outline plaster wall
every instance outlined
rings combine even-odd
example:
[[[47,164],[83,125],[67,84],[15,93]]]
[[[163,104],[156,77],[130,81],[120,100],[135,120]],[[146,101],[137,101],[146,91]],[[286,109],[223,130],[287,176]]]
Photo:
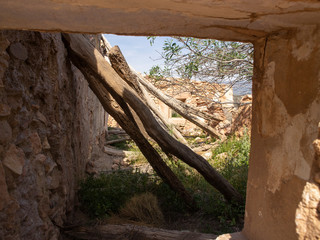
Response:
[[[255,74],[253,88],[253,108],[252,139],[247,196],[244,233],[250,239],[260,240],[275,239],[318,239],[320,235],[319,205],[320,199],[319,184],[313,181],[315,172],[319,171],[319,167],[316,163],[315,151],[312,144],[318,137],[318,126],[320,119],[320,96],[319,92],[320,74],[320,33],[317,27],[305,27],[292,32],[283,31],[256,42],[255,47]]]

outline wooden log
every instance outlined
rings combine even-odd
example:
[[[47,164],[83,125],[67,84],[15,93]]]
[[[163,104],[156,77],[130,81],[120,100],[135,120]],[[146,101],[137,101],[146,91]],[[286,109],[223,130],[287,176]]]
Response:
[[[214,240],[218,237],[213,234],[208,234],[193,232],[185,231],[169,230],[157,228],[127,224],[121,225],[108,225],[103,225],[91,227],[87,226],[78,227],[64,232],[70,236],[78,238],[76,239],[101,240],[109,239],[117,240]]]
[[[218,123],[224,120],[219,114],[211,114],[197,110],[197,109],[187,105],[185,107],[187,108],[190,114],[193,114],[209,121],[215,121]],[[149,83],[150,82],[146,80],[140,75],[131,67],[130,68],[134,75],[136,75],[138,78],[139,83],[143,84],[144,85],[147,83]],[[106,49],[107,52],[110,52],[112,48],[111,44],[110,44],[106,38],[102,35],[102,40]],[[166,97],[172,98],[168,96],[163,94],[159,94],[159,96],[153,95],[163,102],[163,98],[165,101]],[[154,94],[150,91],[154,91],[156,93],[158,92],[156,88],[150,83],[149,87],[154,87],[149,90],[152,94]],[[174,99],[173,101],[177,100],[176,101],[176,104],[180,105],[183,107],[184,107],[182,102],[178,100]],[[170,101],[168,101],[169,106],[170,108]],[[144,87],[148,88],[148,86],[146,86]],[[160,89],[159,92],[160,93],[161,93]]]
[[[73,63],[81,70],[89,84],[89,86],[97,97],[106,111],[111,115],[128,134],[132,138],[155,171],[163,180],[163,181],[169,185],[171,189],[179,194],[179,195],[191,209],[195,209],[196,207],[194,202],[191,196],[180,181],[172,171],[166,164],[158,153],[144,136],[135,122],[133,118],[128,115],[121,106],[126,106],[122,99],[118,97],[117,102],[110,94],[104,84],[104,79],[93,71],[89,67],[85,61],[73,54],[68,42],[66,38],[63,39]],[[64,34],[65,37],[79,37],[82,39],[81,35],[72,35]],[[130,108],[124,108],[128,110]]]
[[[182,135],[176,128],[174,125],[170,124],[167,118],[163,116],[162,112],[158,109],[156,105],[149,95],[145,88],[139,81],[139,77],[137,73],[132,69],[131,69],[129,65],[125,59],[118,46],[113,46],[109,51],[108,56],[113,68],[119,75],[123,79],[128,83],[128,85],[134,89],[145,103],[152,111],[163,123],[182,143],[188,145],[188,143]]]
[[[213,186],[224,195],[225,198],[229,201],[233,200],[238,202],[242,202],[242,197],[225,178],[220,175],[204,158],[195,153],[188,147],[178,141],[165,131],[154,118],[152,113],[140,98],[136,92],[132,90],[128,84],[120,77],[98,51],[80,34],[63,34],[63,40],[68,51],[69,57],[85,76],[94,77],[97,81],[91,87],[94,93],[98,96],[96,92],[102,88],[109,92],[112,96],[119,104],[124,111],[131,113],[126,104],[127,104],[136,112],[143,124],[149,136],[153,138],[164,151],[177,157],[195,169]],[[129,129],[122,127],[137,144],[142,153],[144,149],[142,142],[138,143],[139,138],[136,137],[134,132],[129,133]],[[108,104],[106,99],[98,97],[103,106]],[[145,155],[152,166],[151,157]],[[129,121],[134,119],[129,116]],[[151,147],[150,151],[156,151]],[[128,119],[123,119],[124,123]],[[150,144],[148,141],[144,144]]]

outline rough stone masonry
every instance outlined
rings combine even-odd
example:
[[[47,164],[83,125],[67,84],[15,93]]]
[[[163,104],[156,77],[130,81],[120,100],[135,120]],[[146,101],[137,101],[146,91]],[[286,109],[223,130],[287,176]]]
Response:
[[[97,99],[89,89],[86,81],[78,70],[72,66],[66,57],[66,51],[61,40],[61,35],[35,32],[13,31],[0,31],[0,167],[0,239],[40,239],[58,239],[60,234],[59,228],[55,225],[62,225],[68,220],[67,215],[73,212],[78,182],[84,176],[87,162],[98,155],[104,140],[104,134],[105,112]]]

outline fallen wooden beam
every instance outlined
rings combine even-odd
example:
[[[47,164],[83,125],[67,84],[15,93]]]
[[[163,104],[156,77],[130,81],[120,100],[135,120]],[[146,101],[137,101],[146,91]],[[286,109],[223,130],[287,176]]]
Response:
[[[115,46],[109,50],[108,56],[114,70],[118,73],[120,77],[128,83],[128,85],[134,89],[145,103],[158,118],[162,122],[166,128],[174,134],[176,138],[182,142],[183,144],[188,145],[188,143],[186,140],[173,124],[170,124],[168,120],[158,108],[143,85],[139,81],[139,76],[133,68],[132,70],[121,52],[120,48],[117,46]]]
[[[72,61],[82,72],[86,78],[89,84],[89,86],[98,98],[104,108],[119,124],[135,142],[141,151],[155,171],[163,180],[166,183],[170,186],[173,191],[177,192],[180,196],[190,208],[195,209],[196,207],[194,200],[178,178],[163,160],[159,153],[155,150],[149,142],[144,136],[135,122],[130,110],[122,98],[118,95],[114,94],[115,98],[111,95],[106,87],[105,80],[101,75],[96,73],[92,68],[92,66],[88,65],[86,61],[79,57],[72,50],[70,45],[65,37],[71,37],[80,40],[79,45],[76,44],[79,48],[84,50],[89,47],[89,55],[96,51],[87,40],[83,39],[83,35],[72,34],[74,35],[63,34],[63,40],[68,51],[69,56]],[[114,75],[119,80],[121,85],[122,80],[118,75]],[[108,64],[104,59],[102,60],[97,58],[104,63]],[[112,74],[113,69],[109,66]],[[101,58],[101,55],[96,55]],[[109,90],[114,93],[112,89]]]
[[[206,234],[194,232],[185,231],[169,230],[128,224],[122,225],[114,225],[88,226],[83,226],[64,232],[68,235],[74,237],[78,239],[103,240],[107,239],[120,240],[215,240],[218,236],[211,234]]]
[[[150,110],[144,103],[138,95],[115,71],[95,48],[82,35],[76,34],[63,34],[63,40],[68,51],[69,56],[72,61],[87,78],[90,87],[97,96],[102,104],[109,113],[113,112],[115,116],[119,116],[118,123],[123,120],[122,128],[126,131],[137,144],[140,149],[153,167],[157,167],[156,164],[163,164],[162,158],[157,156],[160,160],[152,164],[155,153],[149,142],[144,138],[144,142],[140,142],[141,138],[135,135],[141,131],[131,130],[136,129],[136,124],[129,127],[129,122],[132,121],[135,123],[135,119],[133,118],[131,109],[135,112],[143,124],[149,136],[154,139],[164,152],[169,153],[177,157],[195,169],[213,186],[224,195],[225,198],[229,201],[233,200],[242,203],[243,199],[240,193],[202,157],[195,153],[188,147],[175,139],[161,127]],[[162,174],[165,175],[170,169],[164,164]],[[182,184],[180,190],[184,193],[186,192]],[[120,115],[116,112],[125,110],[125,117],[122,111]],[[147,145],[150,151],[143,151]],[[170,173],[175,180],[177,180],[174,174]],[[191,197],[187,193],[185,197]],[[112,99],[108,96],[110,92]],[[173,184],[169,186],[176,187]]]

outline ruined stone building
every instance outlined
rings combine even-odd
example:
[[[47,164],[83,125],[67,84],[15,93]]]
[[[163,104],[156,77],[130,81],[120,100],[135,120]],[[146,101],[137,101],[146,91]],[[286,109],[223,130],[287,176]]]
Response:
[[[232,111],[234,111],[237,106],[234,102],[233,95],[233,89],[226,85],[216,84],[197,80],[175,79],[156,80],[149,78],[147,78],[156,88],[166,95],[185,103],[190,106],[195,107],[198,111],[206,112],[211,114],[215,113],[225,120],[222,124],[226,125],[226,121],[232,123]],[[163,102],[152,95],[151,96],[155,103],[165,118],[169,119],[169,123],[174,125],[179,128],[183,135],[198,135],[202,133],[202,130],[194,124],[184,118],[177,113]],[[117,127],[118,125],[114,119],[109,116],[108,121],[108,126]],[[206,120],[199,118],[201,122]]]
[[[178,79],[173,79],[169,82],[165,81],[154,81],[150,80],[157,88],[167,95],[179,100],[201,111],[206,112],[211,114],[215,113],[219,114],[222,118],[232,122],[232,117],[231,110],[235,107],[233,97],[233,89],[228,87],[227,85],[221,85],[202,81]],[[169,119],[169,122],[179,127],[184,135],[192,135],[200,131],[195,131],[197,126],[183,118],[177,113],[165,104],[155,98],[154,100],[165,117]],[[203,121],[205,119],[199,119]]]
[[[254,58],[253,101],[251,138],[252,142],[247,190],[244,230],[239,233],[227,234],[217,239],[282,240],[305,239],[320,239],[320,134],[319,130],[320,112],[320,1],[269,0],[221,1],[212,0],[192,1],[170,0],[110,1],[95,0],[51,1],[47,0],[11,1],[0,0],[0,100],[0,239],[59,239],[60,227],[73,215],[78,181],[84,176],[87,163],[101,156],[105,119],[105,114],[94,95],[90,92],[83,76],[68,60],[60,32],[93,33],[109,33],[129,35],[171,35],[253,42],[255,51]]]

